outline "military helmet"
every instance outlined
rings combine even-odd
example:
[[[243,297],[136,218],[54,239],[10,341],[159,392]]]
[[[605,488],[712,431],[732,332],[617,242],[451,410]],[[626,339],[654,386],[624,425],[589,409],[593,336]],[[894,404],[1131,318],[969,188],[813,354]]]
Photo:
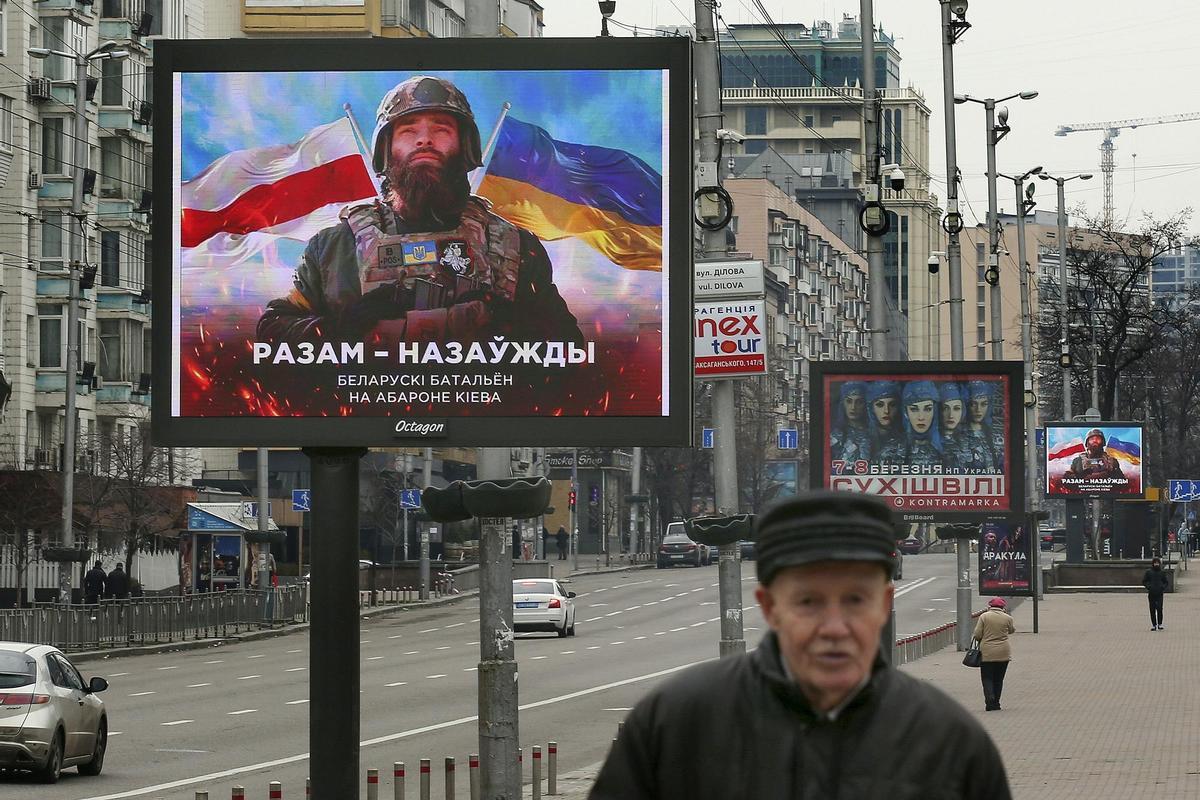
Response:
[[[377,120],[372,139],[373,143],[372,165],[377,175],[385,172],[389,157],[391,139],[390,134],[392,123],[404,116],[420,112],[441,111],[455,116],[460,124],[460,148],[467,170],[482,166],[482,154],[479,133],[472,110],[464,94],[450,81],[429,76],[414,76],[397,85],[384,96],[377,110]]]

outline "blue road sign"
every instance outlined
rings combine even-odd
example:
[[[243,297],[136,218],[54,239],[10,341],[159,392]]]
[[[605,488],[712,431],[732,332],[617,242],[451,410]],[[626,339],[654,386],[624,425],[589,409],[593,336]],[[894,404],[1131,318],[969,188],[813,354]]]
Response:
[[[1173,479],[1169,480],[1168,493],[1168,499],[1172,502],[1191,502],[1200,500],[1200,481],[1182,480],[1177,480]]]
[[[310,494],[310,489],[292,489],[292,511],[297,512],[307,512],[311,511]]]
[[[778,431],[778,443],[777,448],[781,450],[792,449],[798,449],[798,429],[782,429]]]
[[[1035,436],[1035,446],[1039,448],[1044,448],[1046,443],[1045,432],[1045,428],[1037,428]]]
[[[711,428],[702,428],[702,442],[701,447],[704,449],[713,449],[714,447],[715,429]]]
[[[421,502],[419,489],[403,489],[401,495],[401,508],[415,509],[420,508]]]

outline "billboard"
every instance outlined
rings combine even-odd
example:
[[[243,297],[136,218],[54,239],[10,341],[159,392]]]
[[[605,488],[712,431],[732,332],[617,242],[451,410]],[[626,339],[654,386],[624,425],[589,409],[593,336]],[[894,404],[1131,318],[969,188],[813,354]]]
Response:
[[[1047,426],[1046,467],[1046,493],[1048,497],[1089,496],[1108,495],[1141,496],[1143,491],[1142,481],[1143,429],[1139,423],[1111,422],[1107,423],[1056,423]]]
[[[750,300],[727,300],[716,302],[699,302],[695,304],[694,327],[694,373],[697,378],[724,378],[767,374],[766,347],[766,311],[764,299]]]
[[[983,595],[1033,596],[1033,571],[1037,566],[1036,536],[1028,528],[1021,515],[1007,515],[1002,517],[985,520],[981,525],[978,555],[979,593]]]
[[[1021,363],[982,361],[978,362],[817,362],[811,367],[810,486],[876,495],[885,500],[906,522],[952,522],[1023,510],[1023,443],[1020,399]]]
[[[434,439],[440,444],[685,445],[690,442],[691,394],[689,322],[691,282],[691,79],[688,41],[659,38],[616,43],[597,40],[367,40],[347,49],[344,40],[164,41],[156,46],[154,172],[154,430],[159,443],[201,445],[384,445]]]

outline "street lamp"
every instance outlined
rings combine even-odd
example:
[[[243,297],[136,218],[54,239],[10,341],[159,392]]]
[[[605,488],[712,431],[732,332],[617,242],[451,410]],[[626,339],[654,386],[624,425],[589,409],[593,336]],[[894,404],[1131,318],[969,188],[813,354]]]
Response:
[[[1016,98],[1027,100],[1038,97],[1037,91],[1021,91],[999,99],[992,98],[978,99],[964,94],[955,96],[954,100],[957,105],[972,102],[984,105],[987,137],[987,168],[989,208],[988,215],[989,241],[989,264],[984,274],[985,280],[990,286],[992,346],[992,356],[997,359],[1003,359],[1003,327],[1001,293],[999,274],[999,254],[1000,234],[998,218],[996,155],[995,150],[996,144],[1010,132],[1007,108],[1001,107],[997,115],[997,104]]]
[[[71,224],[71,259],[69,265],[67,336],[64,391],[65,395],[62,459],[63,484],[62,525],[62,543],[64,547],[74,547],[73,520],[76,423],[76,374],[79,351],[78,317],[79,313],[79,275],[86,258],[82,231],[85,164],[87,160],[87,134],[86,101],[88,65],[93,61],[128,58],[129,50],[115,49],[116,42],[108,41],[84,55],[45,48],[28,48],[27,53],[34,58],[45,59],[52,55],[74,61],[76,68],[73,136],[74,140],[72,207],[72,216],[76,224]],[[59,601],[65,603],[71,602],[71,577],[70,562],[59,562]]]
[[[1070,350],[1068,337],[1067,262],[1067,222],[1065,206],[1065,184],[1069,181],[1077,179],[1086,181],[1092,179],[1093,175],[1087,172],[1066,177],[1056,177],[1044,171],[1037,176],[1042,180],[1054,180],[1057,185],[1058,214],[1057,221],[1058,225],[1060,296],[1060,324],[1061,328],[1060,343],[1061,347],[1060,364],[1062,369],[1063,391],[1063,420],[1072,419],[1071,376]]]
[[[608,27],[608,20],[615,14],[616,0],[599,0],[598,5],[602,18],[601,37],[607,37],[611,36]]]

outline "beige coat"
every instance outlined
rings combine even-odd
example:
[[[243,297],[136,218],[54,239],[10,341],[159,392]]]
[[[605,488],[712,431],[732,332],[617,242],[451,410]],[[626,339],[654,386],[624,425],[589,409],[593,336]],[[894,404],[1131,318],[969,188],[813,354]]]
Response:
[[[982,661],[987,662],[1011,661],[1011,650],[1008,638],[1010,634],[1015,633],[1015,628],[1012,617],[1001,609],[991,608],[979,616],[972,636],[979,641]]]

